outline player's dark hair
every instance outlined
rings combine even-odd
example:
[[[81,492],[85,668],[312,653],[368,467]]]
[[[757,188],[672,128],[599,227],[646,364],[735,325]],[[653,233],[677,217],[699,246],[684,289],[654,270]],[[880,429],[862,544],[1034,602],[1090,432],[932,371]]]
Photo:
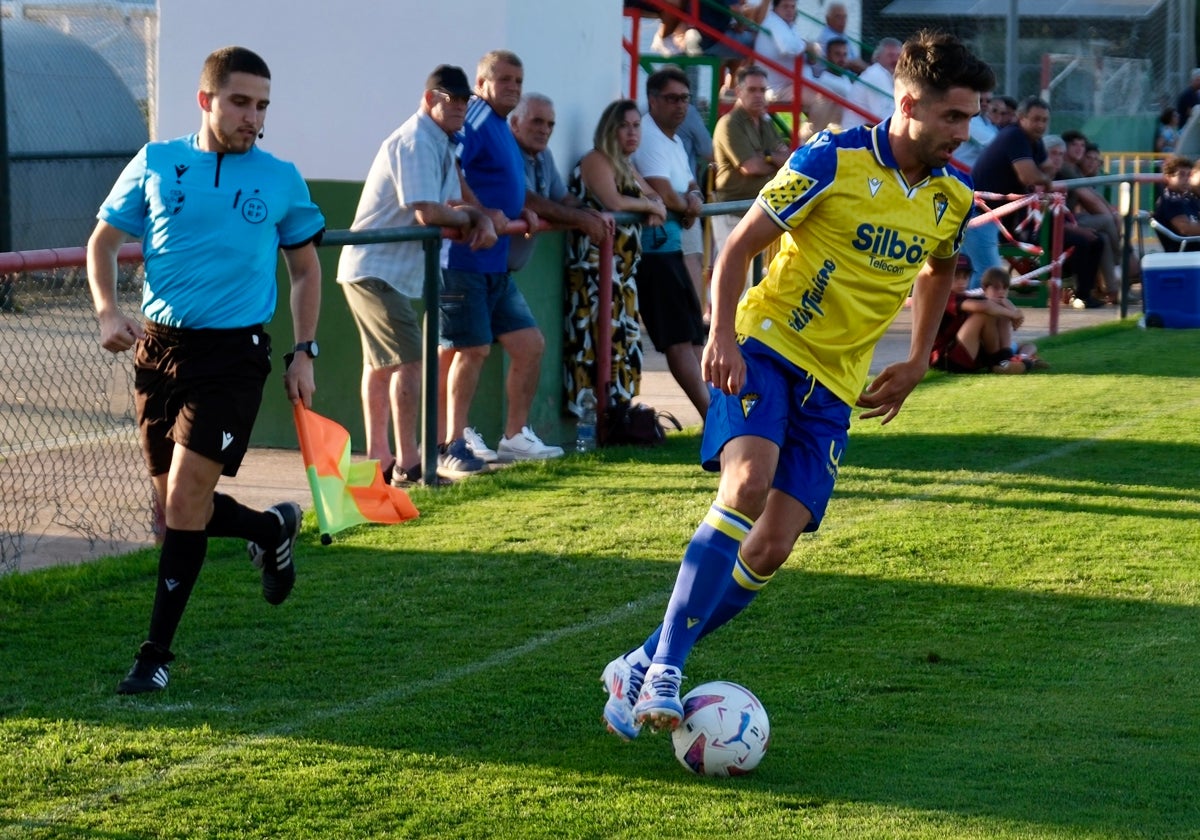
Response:
[[[216,93],[227,83],[231,74],[239,72],[270,79],[271,75],[266,63],[259,55],[248,49],[238,46],[229,46],[217,50],[210,54],[205,61],[200,79],[200,89],[208,93]]]
[[[686,74],[680,68],[673,65],[667,65],[655,71],[647,78],[646,85],[647,96],[658,96],[670,81],[677,82],[687,87],[690,91],[691,85]]]
[[[954,34],[925,29],[917,33],[904,44],[893,75],[899,82],[923,92],[944,93],[954,87],[964,87],[977,92],[991,91],[995,85],[995,75],[989,65],[977,57]]]

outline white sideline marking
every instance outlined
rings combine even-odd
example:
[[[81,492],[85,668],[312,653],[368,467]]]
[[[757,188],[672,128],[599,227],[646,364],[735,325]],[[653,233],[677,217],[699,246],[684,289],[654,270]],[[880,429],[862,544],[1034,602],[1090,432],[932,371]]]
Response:
[[[499,651],[482,660],[449,669],[424,680],[408,683],[353,702],[315,711],[303,718],[256,734],[239,735],[209,749],[192,759],[175,765],[162,772],[151,772],[35,816],[24,816],[0,829],[0,838],[23,838],[30,829],[58,824],[73,816],[96,808],[109,806],[115,797],[124,797],[147,789],[158,783],[173,781],[182,773],[205,769],[219,757],[263,739],[287,734],[311,725],[405,698],[508,663],[568,638],[614,624],[634,613],[655,604],[664,604],[669,592],[662,592],[627,603],[589,621],[550,631],[514,647]]]

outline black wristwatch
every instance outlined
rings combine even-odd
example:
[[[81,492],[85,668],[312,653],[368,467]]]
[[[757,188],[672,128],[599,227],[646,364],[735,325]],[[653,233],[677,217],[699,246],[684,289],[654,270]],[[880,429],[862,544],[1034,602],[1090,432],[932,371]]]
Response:
[[[285,369],[290,367],[297,352],[305,352],[311,359],[315,359],[319,354],[319,348],[317,343],[314,339],[313,341],[300,342],[295,345],[292,352],[286,353],[284,356]]]

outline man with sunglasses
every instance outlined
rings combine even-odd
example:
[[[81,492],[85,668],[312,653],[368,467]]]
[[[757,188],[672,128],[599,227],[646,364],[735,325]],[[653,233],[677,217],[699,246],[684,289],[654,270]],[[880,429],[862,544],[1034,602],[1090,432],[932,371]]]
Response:
[[[704,202],[678,131],[687,115],[691,89],[686,75],[676,66],[666,66],[648,76],[646,87],[649,104],[648,118],[642,122],[642,142],[631,158],[635,166],[661,198],[672,215],[663,226],[642,228],[642,256],[637,272],[638,292],[641,316],[655,348],[666,356],[671,374],[702,417],[708,410],[709,392],[700,372],[700,353],[706,337],[699,299],[682,255],[682,229],[696,225]]]
[[[337,276],[361,337],[363,360],[361,387],[367,455],[385,465],[384,475],[394,486],[406,487],[424,479],[417,438],[422,356],[421,327],[410,300],[422,296],[426,262],[421,241],[392,242],[346,246],[341,252]],[[419,109],[381,144],[365,181],[352,226],[355,231],[418,225],[458,228],[469,248],[491,247],[498,240],[491,220],[479,209],[463,201],[454,150],[457,134],[463,126],[471,90],[466,74],[459,66],[439,65],[427,78]],[[394,454],[389,438],[389,421],[394,426]]]

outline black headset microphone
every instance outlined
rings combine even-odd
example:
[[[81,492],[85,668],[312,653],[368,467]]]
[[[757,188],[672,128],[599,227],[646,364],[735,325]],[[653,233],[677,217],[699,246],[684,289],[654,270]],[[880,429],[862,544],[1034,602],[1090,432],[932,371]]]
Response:
[[[265,129],[263,129],[257,134],[258,139],[263,139],[263,138],[265,134]]]

